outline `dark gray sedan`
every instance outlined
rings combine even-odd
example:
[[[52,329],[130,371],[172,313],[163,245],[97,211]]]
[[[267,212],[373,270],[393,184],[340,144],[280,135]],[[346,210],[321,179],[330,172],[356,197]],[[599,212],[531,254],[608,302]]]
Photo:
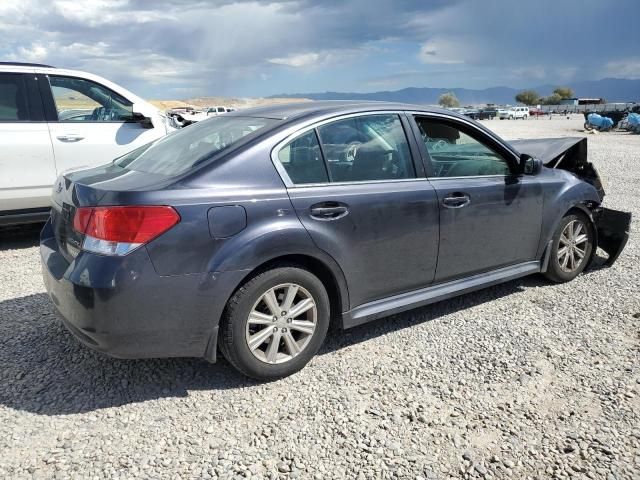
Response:
[[[449,111],[385,103],[311,102],[233,112],[195,124],[143,147],[105,166],[61,176],[54,187],[52,214],[43,231],[40,246],[46,287],[69,330],[88,347],[122,358],[193,356],[215,361],[218,347],[231,364],[248,376],[264,379],[286,376],[302,368],[320,348],[331,321],[344,328],[530,274],[541,273],[554,282],[569,282],[589,265],[598,246],[607,252],[609,265],[615,261],[628,239],[630,214],[602,208],[603,191],[597,172],[587,160],[586,139],[553,139],[507,143],[476,122]]]

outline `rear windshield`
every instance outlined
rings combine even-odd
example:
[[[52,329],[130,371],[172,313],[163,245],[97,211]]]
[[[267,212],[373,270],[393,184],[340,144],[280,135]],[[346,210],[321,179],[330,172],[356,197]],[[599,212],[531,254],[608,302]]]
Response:
[[[194,124],[137,149],[116,160],[115,164],[128,169],[149,173],[171,176],[183,173],[233,145],[257,131],[275,124],[278,120],[263,118],[228,116],[221,116]]]

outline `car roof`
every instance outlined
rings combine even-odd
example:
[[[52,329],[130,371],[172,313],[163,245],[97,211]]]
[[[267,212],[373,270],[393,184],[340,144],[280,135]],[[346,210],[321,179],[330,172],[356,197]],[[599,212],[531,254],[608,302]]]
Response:
[[[341,100],[337,101],[306,101],[257,107],[230,112],[229,115],[262,117],[283,120],[288,119],[322,117],[333,114],[337,115],[344,114],[364,112],[387,111],[391,110],[396,111],[421,111],[427,113],[441,113],[456,116],[455,112],[435,107],[389,102],[357,101]]]

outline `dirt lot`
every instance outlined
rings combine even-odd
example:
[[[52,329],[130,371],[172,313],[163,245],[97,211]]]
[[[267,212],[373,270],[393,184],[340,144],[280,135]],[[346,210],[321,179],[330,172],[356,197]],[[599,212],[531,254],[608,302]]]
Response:
[[[634,212],[631,238],[625,252],[612,268],[595,268],[567,285],[551,285],[538,277],[522,279],[330,336],[320,355],[299,374],[277,382],[261,384],[241,378],[223,360],[213,366],[197,359],[125,361],[111,359],[80,346],[58,322],[41,281],[36,229],[3,230],[0,237],[0,478],[359,478],[586,478],[619,479],[640,478],[640,226],[640,135],[614,132],[589,136],[590,155],[604,179],[607,194],[605,205]],[[581,136],[581,117],[513,121],[489,121],[485,123],[505,138]]]

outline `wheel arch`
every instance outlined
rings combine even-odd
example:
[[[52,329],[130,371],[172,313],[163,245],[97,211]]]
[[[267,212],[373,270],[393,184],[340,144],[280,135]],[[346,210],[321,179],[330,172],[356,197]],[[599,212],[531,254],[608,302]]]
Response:
[[[599,203],[588,200],[574,203],[560,215],[555,220],[550,231],[550,233],[543,243],[544,247],[541,254],[541,258],[544,264],[545,264],[543,270],[546,269],[546,264],[548,259],[548,255],[554,235],[562,219],[573,213],[579,213],[585,215],[589,221],[591,225],[593,233],[593,247],[587,263],[587,268],[591,264],[598,246],[598,234],[596,222],[594,217],[594,213],[597,208],[599,208]]]
[[[230,299],[239,288],[252,278],[261,273],[272,269],[284,266],[296,266],[309,271],[319,278],[325,287],[330,300],[331,314],[331,323],[339,322],[339,326],[342,326],[342,312],[348,310],[349,306],[349,300],[347,284],[342,271],[336,262],[331,259],[313,255],[306,253],[292,253],[272,257],[265,260],[257,266],[251,270],[242,278],[229,297]]]

